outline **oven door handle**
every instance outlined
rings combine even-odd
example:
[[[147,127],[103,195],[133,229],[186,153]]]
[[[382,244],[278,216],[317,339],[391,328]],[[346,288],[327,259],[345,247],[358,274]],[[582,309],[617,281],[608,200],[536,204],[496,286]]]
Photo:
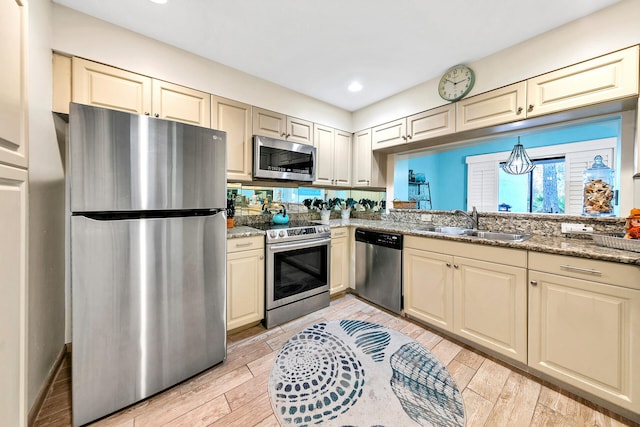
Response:
[[[330,244],[332,238],[325,238],[321,239],[317,239],[310,241],[299,242],[289,243],[275,244],[267,245],[269,251],[274,253],[283,251],[290,250],[306,248]]]

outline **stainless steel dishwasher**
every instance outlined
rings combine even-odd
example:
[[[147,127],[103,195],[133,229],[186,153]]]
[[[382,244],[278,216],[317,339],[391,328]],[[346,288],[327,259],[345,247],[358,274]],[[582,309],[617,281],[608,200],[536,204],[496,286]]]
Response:
[[[356,292],[361,297],[395,313],[400,313],[402,308],[402,258],[403,236],[399,234],[367,230],[358,228],[355,232],[356,246]]]

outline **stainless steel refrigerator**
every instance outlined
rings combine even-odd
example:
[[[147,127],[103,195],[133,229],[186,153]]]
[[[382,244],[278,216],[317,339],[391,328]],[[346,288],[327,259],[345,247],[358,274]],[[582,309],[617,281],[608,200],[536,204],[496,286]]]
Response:
[[[72,397],[73,425],[82,425],[118,410],[180,382],[224,360],[226,356],[226,137],[224,132],[143,116],[72,103],[70,111],[69,175],[70,221],[70,263],[72,298]]]

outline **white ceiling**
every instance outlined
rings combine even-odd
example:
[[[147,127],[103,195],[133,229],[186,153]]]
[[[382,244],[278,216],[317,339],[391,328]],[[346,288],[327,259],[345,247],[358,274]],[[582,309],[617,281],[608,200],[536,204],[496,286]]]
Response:
[[[144,0],[52,0],[55,2],[291,89],[350,111],[354,111],[425,81],[438,77],[452,65],[474,61],[615,3],[620,0],[325,0],[170,0],[163,6]],[[354,80],[361,82],[365,89],[357,93],[347,92],[347,86]]]

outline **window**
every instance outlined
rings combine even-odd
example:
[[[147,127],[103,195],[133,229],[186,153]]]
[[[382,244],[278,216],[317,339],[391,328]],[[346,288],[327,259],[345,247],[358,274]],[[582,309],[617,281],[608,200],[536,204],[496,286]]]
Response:
[[[502,171],[501,166],[508,157],[509,152],[494,153],[467,157],[466,162],[468,167],[467,200],[467,207],[476,206],[479,211],[494,212],[505,208],[504,204],[511,205],[511,212],[554,212],[572,215],[582,215],[583,171],[591,166],[596,155],[602,155],[606,165],[614,165],[617,137],[596,140],[564,144],[527,149],[527,153],[538,166],[529,175],[511,176]],[[545,171],[550,181],[544,187]],[[555,189],[557,196],[551,195]],[[552,177],[555,171],[556,177]]]
[[[501,169],[504,163],[500,164],[498,191],[499,202],[498,211],[546,213],[565,213],[565,157],[559,157],[532,161],[537,166],[530,173],[523,175],[509,175]]]

